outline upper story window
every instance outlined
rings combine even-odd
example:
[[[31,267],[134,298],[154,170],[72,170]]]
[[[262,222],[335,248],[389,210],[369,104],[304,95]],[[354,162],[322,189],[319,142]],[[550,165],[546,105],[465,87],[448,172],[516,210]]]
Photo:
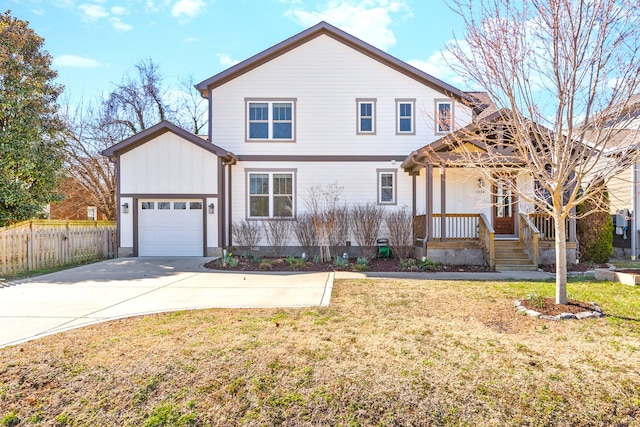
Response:
[[[247,141],[293,141],[295,133],[295,102],[292,100],[247,100]]]
[[[375,119],[376,99],[358,99],[356,103],[357,103],[357,134],[375,134],[375,125],[376,127]]]
[[[448,133],[452,131],[454,113],[453,109],[453,105],[452,101],[448,100],[436,100],[435,125],[436,133]]]
[[[397,114],[396,121],[396,134],[415,134],[414,122],[415,110],[415,100],[398,99],[396,102],[396,110]]]
[[[294,173],[291,171],[260,171],[260,172],[248,172],[248,218],[292,218],[294,215]]]

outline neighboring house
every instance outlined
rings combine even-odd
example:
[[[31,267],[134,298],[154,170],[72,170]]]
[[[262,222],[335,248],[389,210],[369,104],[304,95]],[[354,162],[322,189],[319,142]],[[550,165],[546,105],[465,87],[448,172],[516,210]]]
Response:
[[[501,218],[492,216],[490,192],[482,191],[479,171],[458,168],[449,170],[418,164],[406,167],[413,152],[444,137],[460,126],[466,126],[489,114],[489,105],[482,94],[466,93],[326,23],[322,22],[198,84],[197,88],[210,103],[208,141],[163,122],[102,152],[117,161],[120,239],[120,255],[213,255],[232,245],[232,226],[237,221],[295,220],[305,210],[311,189],[335,184],[342,188],[341,198],[350,204],[375,203],[389,210],[409,207],[416,217],[454,213],[466,218],[467,233],[452,234],[439,226],[425,227],[433,233],[426,237],[415,232],[422,242],[440,240],[441,246],[424,245],[429,258],[455,263],[483,263],[492,257],[478,231],[482,212],[488,220],[488,231]],[[518,239],[517,218],[508,229],[499,229],[504,236]],[[517,200],[505,198],[505,208],[517,216]],[[291,248],[292,253],[301,254],[300,248]],[[292,237],[288,246],[299,245]],[[266,252],[266,240],[261,241],[262,250]],[[345,245],[354,239],[345,235]]]
[[[108,220],[107,216],[92,203],[90,193],[85,189],[72,177],[66,177],[61,183],[59,188],[64,198],[59,202],[49,204],[48,209],[49,218],[53,220]]]

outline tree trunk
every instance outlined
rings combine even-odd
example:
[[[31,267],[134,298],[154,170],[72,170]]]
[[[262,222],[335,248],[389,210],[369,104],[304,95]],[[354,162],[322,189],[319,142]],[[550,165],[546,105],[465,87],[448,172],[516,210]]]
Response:
[[[566,246],[566,234],[565,219],[559,214],[554,215],[555,231],[556,272],[556,304],[566,304],[567,300],[567,292],[566,288],[567,280],[567,269]]]

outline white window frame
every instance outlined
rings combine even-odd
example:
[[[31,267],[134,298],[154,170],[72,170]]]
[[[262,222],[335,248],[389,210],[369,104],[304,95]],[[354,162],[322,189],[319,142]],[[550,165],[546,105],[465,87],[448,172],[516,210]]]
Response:
[[[396,99],[396,135],[415,135],[415,105],[416,99]],[[410,130],[406,131],[402,131],[400,128],[401,118],[401,105],[407,105],[407,104],[411,106],[410,126]]]
[[[87,209],[87,218],[88,220],[97,221],[98,219],[98,214],[97,207],[93,206],[88,206]],[[90,214],[93,213],[93,216]]]
[[[435,99],[435,119],[434,126],[435,134],[447,134],[453,131],[455,113],[454,110],[454,102],[450,99]],[[449,129],[442,129],[440,126],[440,105],[450,105]]]
[[[397,169],[377,169],[377,203],[380,205],[397,205]],[[392,196],[392,200],[383,201],[383,190],[390,187],[383,187],[383,176],[391,176],[392,180],[391,190]]]
[[[295,142],[296,138],[296,98],[291,98],[281,99],[275,98],[271,99],[253,98],[245,98],[245,115],[246,119],[245,134],[245,138],[246,142],[262,142],[266,141],[271,142]],[[291,120],[274,120],[273,115],[273,108],[274,104],[291,104]],[[250,108],[252,104],[268,104],[267,111],[268,116],[266,120],[252,121],[250,119]],[[258,122],[267,123],[268,129],[268,134],[267,138],[250,138],[250,125],[254,122]],[[278,123],[291,123],[291,138],[274,138],[274,124]]]
[[[357,109],[356,114],[357,120],[356,124],[357,134],[360,135],[376,135],[376,99],[369,99],[361,98],[356,100],[356,107]],[[361,106],[364,104],[371,104],[371,116],[363,116],[361,113]],[[371,118],[371,130],[362,130],[362,124],[361,120],[364,118]]]
[[[281,219],[292,220],[296,218],[296,169],[248,169],[245,170],[246,180],[246,219],[250,220],[263,219]],[[279,195],[274,194],[274,175],[287,174],[291,176],[292,183],[291,184],[291,216],[274,216],[275,197]],[[251,179],[252,175],[268,175],[268,193],[263,196],[251,194]],[[264,197],[268,198],[268,216],[251,216],[251,197]]]

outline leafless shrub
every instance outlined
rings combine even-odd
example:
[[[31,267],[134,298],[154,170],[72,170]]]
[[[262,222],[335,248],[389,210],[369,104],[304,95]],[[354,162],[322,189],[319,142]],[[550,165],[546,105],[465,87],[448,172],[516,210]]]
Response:
[[[330,217],[333,225],[329,238],[329,245],[340,254],[344,251],[349,233],[349,219],[350,211],[347,205],[339,206],[326,214]]]
[[[325,262],[331,260],[330,245],[331,247],[331,236],[334,235],[337,224],[338,217],[336,213],[338,210],[343,187],[336,184],[327,185],[326,187],[318,186],[313,186],[308,189],[308,196],[305,201],[311,216],[311,222],[318,238],[320,253],[320,259]]]
[[[393,254],[395,254],[398,258],[403,259],[409,258],[412,254],[413,247],[413,237],[412,228],[413,216],[406,205],[402,209],[389,212],[385,215],[385,221],[389,237],[389,243]]]
[[[303,247],[305,252],[311,257],[315,255],[315,250],[318,245],[318,237],[313,224],[313,218],[311,214],[303,214],[298,216],[297,220],[293,225],[293,229],[299,244]]]
[[[354,206],[351,210],[350,215],[351,229],[354,237],[357,244],[362,247],[364,254],[367,258],[373,258],[375,255],[376,245],[380,230],[384,217],[384,208],[374,203],[367,203]]]
[[[255,222],[249,222],[244,220],[234,221],[232,234],[235,245],[242,251],[247,252],[252,248],[258,245],[262,237],[262,230],[259,224]]]
[[[283,251],[288,241],[289,235],[291,231],[291,222],[286,220],[270,220],[263,223],[263,228],[267,242],[272,248],[276,257],[280,257],[283,253]]]

